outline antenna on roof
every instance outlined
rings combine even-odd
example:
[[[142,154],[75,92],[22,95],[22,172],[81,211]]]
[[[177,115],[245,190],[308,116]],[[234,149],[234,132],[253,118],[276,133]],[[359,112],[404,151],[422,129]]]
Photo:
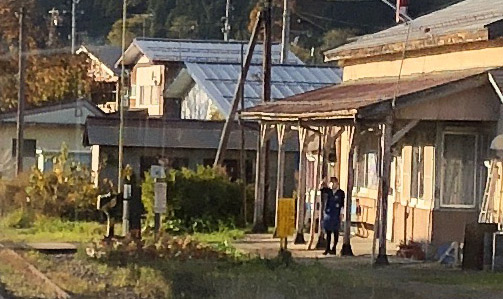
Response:
[[[229,41],[229,35],[231,27],[230,24],[230,16],[231,4],[231,0],[227,0],[226,3],[226,8],[225,17],[224,17],[221,19],[225,22],[224,23],[222,30],[224,37],[224,41]]]

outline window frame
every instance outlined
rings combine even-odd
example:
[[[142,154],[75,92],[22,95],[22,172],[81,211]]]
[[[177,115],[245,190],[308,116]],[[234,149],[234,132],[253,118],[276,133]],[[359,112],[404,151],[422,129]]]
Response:
[[[409,196],[410,199],[419,200],[424,200],[424,186],[425,178],[424,180],[425,174],[424,145],[420,144],[411,145],[411,166]],[[418,156],[421,158],[417,159],[422,162],[415,170],[414,167],[415,159],[414,150],[418,148]],[[416,184],[416,188],[413,188],[414,175],[416,175],[415,179],[417,180]],[[412,193],[414,189],[417,189],[415,194]],[[419,170],[421,170],[422,178],[419,174]],[[420,168],[418,167],[423,166]]]
[[[141,105],[145,105],[145,86],[141,85],[140,84],[139,89],[138,104]]]
[[[441,137],[440,166],[441,170],[440,177],[440,198],[439,203],[441,208],[452,208],[469,209],[473,209],[477,207],[477,191],[476,187],[477,183],[477,172],[479,145],[479,134],[475,133],[476,132],[464,131],[446,130],[442,132]],[[444,204],[444,190],[445,168],[445,160],[444,156],[445,148],[445,139],[446,135],[458,135],[473,136],[475,139],[474,161],[473,186],[473,197],[472,204]]]
[[[25,138],[23,140],[23,151],[22,158],[36,158],[37,156],[37,139]],[[17,149],[17,138],[12,138],[11,141],[11,149],[12,157],[14,158],[16,157]],[[26,155],[28,148],[33,148],[33,155],[30,150],[30,155]],[[34,145],[32,146],[27,146],[29,145]]]

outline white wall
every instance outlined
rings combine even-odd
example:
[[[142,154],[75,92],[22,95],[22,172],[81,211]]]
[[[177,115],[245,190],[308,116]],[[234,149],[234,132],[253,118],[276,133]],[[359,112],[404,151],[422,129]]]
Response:
[[[190,119],[209,120],[214,112],[218,110],[214,105],[212,100],[203,90],[199,85],[195,84],[182,101],[181,114],[181,119]]]
[[[32,139],[36,140],[36,148],[38,152],[47,152],[56,153],[60,151],[63,143],[65,143],[70,153],[87,153],[91,154],[91,148],[83,146],[83,138],[84,128],[81,126],[65,126],[55,127],[38,125],[36,126],[29,126],[25,128],[24,139]],[[15,168],[15,159],[12,152],[12,140],[16,138],[16,129],[15,125],[8,125],[2,124],[0,127],[0,172],[3,177],[10,177],[14,176]],[[38,164],[38,157],[33,158],[25,158],[25,162],[24,169],[28,171],[33,166]]]

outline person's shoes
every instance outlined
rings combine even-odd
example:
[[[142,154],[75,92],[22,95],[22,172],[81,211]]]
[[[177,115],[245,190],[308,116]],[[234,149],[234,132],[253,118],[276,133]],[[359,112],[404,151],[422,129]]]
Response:
[[[323,255],[328,255],[329,253],[328,249],[327,251],[326,249],[323,253]]]
[[[330,250],[329,253],[331,255],[336,255],[336,250]]]

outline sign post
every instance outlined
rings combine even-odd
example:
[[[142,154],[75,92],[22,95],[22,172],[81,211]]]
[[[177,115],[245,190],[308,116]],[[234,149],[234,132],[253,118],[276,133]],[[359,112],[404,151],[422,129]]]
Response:
[[[278,218],[276,235],[280,240],[280,251],[287,251],[287,237],[293,235],[295,231],[295,202],[293,198],[280,198],[278,202],[278,210],[277,212]]]
[[[154,185],[154,229],[155,239],[157,240],[160,229],[161,223],[161,214],[166,213],[167,207],[167,183],[160,181],[166,177],[163,166],[155,165],[151,167],[151,175],[155,182]]]

